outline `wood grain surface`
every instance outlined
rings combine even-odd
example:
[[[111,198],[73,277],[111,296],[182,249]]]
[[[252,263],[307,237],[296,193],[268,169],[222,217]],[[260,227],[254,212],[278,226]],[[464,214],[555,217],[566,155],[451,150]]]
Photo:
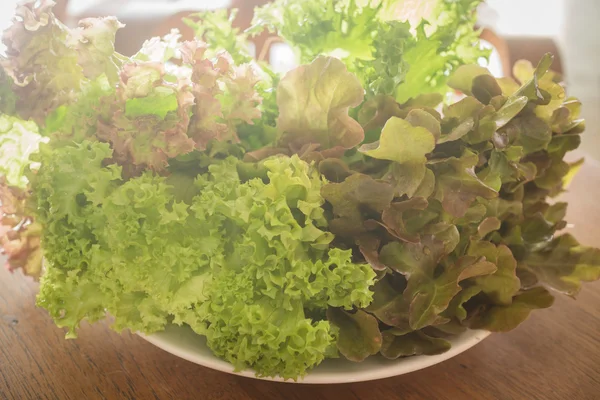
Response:
[[[375,399],[380,400],[443,399],[593,400],[600,399],[600,283],[587,284],[576,301],[560,296],[552,308],[534,312],[530,319],[512,333],[493,335],[469,351],[441,364],[406,375],[373,382],[324,386],[298,385],[266,382],[224,374],[195,365],[164,352],[129,332],[120,335],[110,330],[107,323],[83,326],[77,340],[64,340],[64,331],[54,326],[47,313],[34,305],[37,285],[18,273],[12,275],[2,269],[0,273],[0,399],[20,400],[39,399],[79,400],[84,399],[174,399],[227,400],[231,399],[274,400],[283,399],[336,400]],[[567,198],[570,202],[569,221],[575,225],[569,228],[584,244],[600,246],[600,164],[588,162],[572,184]]]

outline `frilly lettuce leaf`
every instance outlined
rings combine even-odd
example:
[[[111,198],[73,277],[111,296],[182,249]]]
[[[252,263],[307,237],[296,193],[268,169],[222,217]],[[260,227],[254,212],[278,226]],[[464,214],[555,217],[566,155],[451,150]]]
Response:
[[[0,59],[0,64],[13,82],[13,90],[17,98],[17,113],[25,119],[31,118],[39,124],[43,124],[46,114],[57,107],[70,101],[78,91],[84,77],[82,68],[78,63],[78,54],[74,47],[69,45],[70,30],[60,22],[51,11],[54,4],[52,0],[44,0],[39,5],[32,1],[21,3],[17,8],[13,24],[4,33],[2,39],[7,48],[7,58]]]
[[[475,167],[478,161],[478,155],[466,149],[460,158],[453,157],[432,162],[432,167],[436,176],[436,190],[435,197],[440,200],[445,211],[457,217],[463,217],[472,203],[478,197],[489,199],[498,196],[498,192],[483,182],[475,173]]]
[[[231,71],[224,83],[223,93],[218,96],[221,103],[223,112],[230,124],[235,128],[243,123],[251,125],[261,117],[260,105],[262,101],[256,87],[259,81],[258,73],[255,69],[252,64],[245,64],[235,67],[231,66]]]
[[[538,282],[559,292],[574,296],[579,292],[582,282],[594,281],[600,278],[600,251],[597,249],[581,246],[574,237],[568,234],[564,234],[554,239],[546,246],[538,251],[527,254],[519,263],[519,268],[533,274]]]
[[[330,308],[327,312],[328,320],[335,326],[339,328],[340,332],[337,344],[339,351],[348,359],[357,362],[362,361],[369,356],[376,354],[380,351],[382,344],[382,336],[379,330],[377,319],[371,315],[363,311],[359,310],[355,313],[349,313],[340,309]]]
[[[185,19],[184,22],[193,29],[196,38],[200,39],[207,43],[210,48],[209,52],[217,54],[220,52],[225,51],[231,55],[236,64],[244,64],[249,63],[253,60],[249,50],[249,45],[248,34],[245,32],[240,32],[239,28],[233,26],[233,22],[236,20],[238,9],[229,10],[225,9],[212,11],[196,13]]]
[[[258,76],[250,65],[236,66],[227,53],[220,54],[218,60],[208,60],[204,55],[205,45],[192,42],[189,46],[203,49],[181,60],[186,46],[179,42],[179,36],[174,33],[163,38],[148,41],[135,57],[127,58],[114,51],[115,34],[122,25],[114,18],[83,19],[77,28],[71,29],[60,23],[52,13],[53,1],[26,2],[19,6],[17,12],[20,16],[4,35],[8,57],[0,62],[7,77],[2,79],[2,100],[10,107],[11,92],[16,96],[16,112],[24,118],[31,118],[40,125],[45,133],[62,140],[103,140],[111,143],[115,159],[125,167],[127,175],[138,175],[145,167],[162,172],[170,159],[197,149],[204,149],[211,139],[238,141],[236,130],[239,125],[251,125],[262,115],[259,107],[262,101],[256,89]]]
[[[381,212],[388,207],[393,197],[393,188],[389,185],[383,182],[379,182],[367,175],[361,174],[355,174],[348,177],[341,183],[330,183],[324,186],[321,191],[323,198],[332,205],[333,209],[334,218],[329,222],[331,231],[338,235],[348,235],[353,236],[357,234],[366,232],[365,219],[363,214],[366,209],[376,213]]]
[[[277,94],[277,100],[280,112],[277,122],[278,129],[282,135],[281,140],[282,144],[289,145],[298,148],[310,143],[315,143],[320,145],[323,150],[339,146],[348,149],[353,147],[363,141],[364,133],[360,124],[348,115],[349,108],[357,106],[363,101],[363,89],[357,78],[351,73],[347,71],[345,65],[337,59],[330,57],[319,57],[310,64],[299,67],[287,73],[279,83]]]
[[[102,75],[106,75],[110,82],[114,84],[118,81],[118,75],[121,64],[126,58],[115,52],[115,47],[114,43],[117,30],[125,27],[114,17],[106,17],[104,18],[87,18],[79,21],[79,27],[71,32],[71,40],[75,42],[74,46],[78,55],[78,63],[81,67],[86,78],[93,80]]]
[[[0,251],[8,256],[6,266],[10,271],[21,268],[25,274],[37,278],[41,274],[42,254],[40,243],[41,227],[36,223],[27,205],[30,194],[29,181],[25,175],[36,169],[39,165],[31,159],[38,150],[39,144],[48,140],[39,134],[37,125],[32,121],[25,121],[16,117],[0,114]]]
[[[200,12],[183,21],[194,30],[195,36],[208,44],[207,52],[208,58],[219,55],[224,51],[228,53],[236,64],[252,70],[257,80],[254,90],[262,100],[257,104],[248,104],[253,108],[260,111],[260,119],[255,115],[252,122],[240,124],[237,128],[238,136],[245,147],[250,150],[256,150],[275,141],[276,137],[275,121],[278,115],[276,96],[276,88],[281,77],[272,71],[269,65],[262,60],[254,61],[250,52],[249,46],[250,42],[249,32],[240,30],[235,24],[238,9],[227,10],[223,9],[209,12]]]
[[[30,155],[37,152],[40,143],[48,140],[39,134],[37,125],[32,121],[25,121],[18,118],[2,114],[0,114],[0,176],[4,176],[7,184],[21,188],[25,188],[28,181],[25,175],[25,171],[31,164]]]
[[[194,150],[194,142],[187,134],[193,102],[193,95],[184,81],[172,83],[168,80],[163,65],[156,63],[128,63],[123,66],[120,76],[120,82],[115,94],[115,100],[110,108],[108,120],[98,120],[97,137],[111,143],[116,161],[124,165],[133,164],[134,168],[149,168],[153,170],[163,170],[167,165],[168,159]]]
[[[406,357],[416,355],[434,355],[443,353],[451,348],[451,344],[447,340],[430,336],[421,331],[407,333],[393,329],[382,332],[383,340],[381,348],[381,353],[385,358],[392,359],[396,359],[399,357]]]
[[[203,150],[212,139],[220,140],[239,141],[235,128],[243,122],[250,124],[262,115],[259,109],[261,99],[256,90],[256,85],[258,81],[255,71],[249,65],[235,66],[227,53],[220,54],[216,60],[212,61],[205,58],[206,47],[203,43],[196,41],[191,41],[182,46],[182,56],[185,63],[191,66],[191,79],[194,102],[188,134],[194,140],[197,149]]]
[[[371,157],[386,160],[394,161],[400,164],[419,164],[424,165],[427,160],[425,156],[433,150],[435,146],[435,138],[433,133],[426,128],[419,126],[414,126],[409,122],[396,117],[391,117],[387,122],[382,131],[380,140],[377,142],[361,146],[360,151]]]
[[[494,332],[504,332],[509,331],[515,328],[526,319],[533,310],[547,308],[553,304],[554,299],[550,293],[542,287],[538,287],[524,291],[513,298],[513,302],[509,305],[501,306],[493,306],[487,310],[475,316],[470,322],[470,327],[474,329],[485,329]]]
[[[359,73],[364,84],[368,94],[395,96],[397,88],[405,81],[407,76],[411,71],[408,56],[414,45],[414,39],[410,30],[410,23],[401,21],[391,21],[387,23],[381,23],[376,28],[373,39],[372,45],[374,49],[371,59],[362,62],[359,67]]]
[[[225,308],[219,313],[210,312],[200,315],[206,325],[192,325],[196,330],[207,335],[209,344],[213,350],[239,367],[252,365],[259,374],[272,375],[278,373],[285,377],[293,377],[323,359],[327,347],[335,341],[327,322],[311,321],[304,316],[303,307],[318,309],[326,305],[349,308],[355,305],[367,305],[371,299],[368,289],[374,276],[369,266],[351,264],[349,252],[334,249],[324,252],[332,236],[316,227],[325,223],[319,192],[322,182],[317,173],[296,157],[290,158],[277,157],[264,161],[269,181],[267,185],[255,179],[241,185],[234,185],[237,172],[228,165],[209,167],[212,176],[210,180],[200,179],[197,183],[204,188],[191,207],[204,226],[217,223],[216,232],[220,232],[220,240],[214,242],[219,252],[222,246],[221,241],[231,239],[232,252],[225,256],[223,267],[215,271],[215,284],[208,288],[214,307]],[[303,218],[294,217],[292,209]],[[237,315],[233,320],[228,315]]]
[[[114,42],[116,31],[123,26],[114,18],[89,18],[81,21],[79,28],[71,29],[62,24],[52,12],[54,1],[45,0],[40,2],[28,1],[22,2],[17,8],[13,25],[4,32],[3,41],[7,47],[7,57],[0,59],[0,64],[12,82],[12,91],[16,96],[16,111],[22,118],[31,119],[43,127],[46,115],[61,106],[66,105],[76,100],[79,93],[88,82],[105,75],[112,84],[117,84],[120,66],[126,58],[114,51]]]
[[[266,28],[271,32],[276,33],[298,49],[301,63],[312,62],[319,55],[332,55],[338,53],[352,60],[359,58],[369,58],[372,49],[371,44],[375,30],[379,22],[378,13],[382,7],[379,3],[374,6],[359,6],[357,1],[337,0],[333,1],[319,0],[303,0],[299,1],[279,0],[256,8],[250,32],[259,33]]]
[[[7,257],[5,268],[11,271],[21,268],[25,274],[38,279],[42,268],[42,250],[40,244],[41,226],[33,221],[26,206],[28,194],[25,190],[8,184],[4,176],[0,176],[0,249]]]
[[[445,310],[454,296],[462,290],[459,284],[462,280],[478,276],[486,275],[496,272],[497,267],[483,258],[464,256],[451,265],[447,265],[441,273],[436,273],[436,268],[444,255],[444,247],[442,242],[433,238],[423,237],[420,244],[392,242],[381,249],[381,262],[405,276],[407,280],[407,286],[404,292],[404,298],[409,307],[409,324],[412,329],[417,330],[432,324],[439,318],[439,314]]]
[[[47,116],[43,130],[44,134],[50,137],[54,140],[61,141],[70,142],[74,141],[79,143],[85,140],[96,140],[97,127],[99,120],[109,120],[111,113],[111,107],[114,107],[116,89],[111,86],[105,75],[102,75],[94,80],[82,84],[82,88],[76,102],[60,106]]]
[[[505,305],[511,304],[513,297],[517,294],[520,289],[521,285],[520,281],[516,274],[517,262],[509,248],[503,245],[496,246],[490,242],[482,241],[472,241],[468,250],[468,255],[479,257],[485,257],[486,260],[496,265],[497,269],[493,274],[483,276],[475,278],[475,285],[484,293],[486,293],[495,304]]]
[[[153,37],[145,41],[140,49],[131,59],[144,62],[156,62],[165,63],[174,60],[181,56],[180,51],[184,42],[181,41],[182,36],[177,29],[172,29],[170,32],[162,37]],[[174,68],[176,66],[172,65],[170,66]]]

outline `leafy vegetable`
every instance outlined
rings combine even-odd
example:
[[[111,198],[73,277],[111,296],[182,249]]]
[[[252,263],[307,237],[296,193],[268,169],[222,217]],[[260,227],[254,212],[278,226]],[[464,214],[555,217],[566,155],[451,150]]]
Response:
[[[519,264],[519,268],[532,273],[538,281],[551,288],[563,293],[573,296],[579,292],[582,282],[594,281],[600,278],[600,250],[579,245],[573,236],[566,234],[554,239],[538,251],[528,253]]]
[[[343,63],[334,58],[317,57],[310,65],[300,67],[288,73],[281,81],[278,87],[277,101],[280,110],[280,114],[277,122],[278,128],[283,135],[280,141],[297,149],[306,144],[313,143],[319,144],[322,149],[327,149],[338,146],[348,149],[357,145],[362,142],[364,136],[362,127],[352,118],[348,114],[348,109],[359,105],[363,99],[363,90],[357,78],[347,71]]]
[[[30,155],[38,150],[39,143],[45,140],[39,135],[38,128],[34,122],[21,120],[18,118],[5,115],[0,115],[0,173],[5,177],[7,185],[23,188],[29,183],[24,175],[26,169],[31,164]]]
[[[428,129],[418,126],[412,126],[409,122],[392,116],[387,122],[382,131],[380,141],[370,144],[362,146],[360,150],[367,155],[374,158],[395,161],[400,164],[421,164],[423,167],[427,159],[425,155],[433,150],[435,146],[435,137]]]
[[[445,310],[452,299],[462,288],[458,285],[462,280],[492,273],[498,268],[490,262],[473,257],[465,256],[452,265],[445,268],[441,274],[436,274],[435,268],[440,262],[444,253],[443,242],[422,238],[421,244],[402,244],[394,242],[385,246],[381,251],[381,261],[389,267],[405,276],[407,280],[407,286],[404,292],[404,298],[409,307],[409,324],[412,329],[417,330],[435,323],[439,315]]]
[[[484,293],[488,295],[495,304],[510,304],[513,298],[518,292],[520,288],[520,281],[515,273],[517,264],[509,248],[504,245],[495,246],[494,244],[484,241],[473,241],[470,245],[468,251],[468,255],[483,257],[497,266],[497,270],[494,274],[478,277],[475,281],[478,288]]]
[[[197,177],[195,185],[200,190],[189,205],[174,200],[171,192],[176,189],[150,172],[119,185],[119,167],[102,167],[102,161],[111,156],[107,144],[85,142],[78,146],[61,149],[60,154],[47,152],[44,165],[37,175],[38,205],[49,212],[40,217],[49,267],[43,278],[38,302],[49,310],[60,326],[67,326],[72,336],[82,318],[93,320],[103,317],[105,309],[114,316],[116,329],[128,328],[150,332],[162,329],[171,314],[177,323],[187,323],[200,334],[206,335],[211,349],[240,368],[252,367],[260,374],[294,378],[322,360],[337,338],[324,316],[315,320],[305,316],[305,310],[339,307],[367,306],[372,296],[369,290],[375,276],[369,266],[351,263],[349,251],[327,248],[333,236],[319,228],[325,225],[319,192],[322,182],[317,172],[296,157],[271,159],[264,162],[269,184],[257,178],[241,183],[236,171],[237,160],[231,158],[209,167],[209,173]],[[97,293],[83,304],[76,297],[88,290]],[[53,187],[65,187],[69,176],[69,193],[54,193]],[[75,248],[80,248],[80,257],[74,257]]]
[[[415,355],[434,355],[442,353],[450,349],[451,345],[446,339],[431,337],[420,331],[408,333],[399,332],[394,329],[391,329],[384,332],[383,337],[383,342],[381,352],[383,356],[389,359],[395,359],[399,357],[405,357]]]
[[[25,203],[27,198],[27,194],[24,190],[17,187],[8,185],[4,176],[0,177],[0,244],[2,253],[7,255],[6,268],[11,271],[21,268],[25,274],[36,278],[40,275],[42,266],[42,251],[40,245],[40,234],[41,227],[33,222],[25,208]]]
[[[340,351],[347,359],[358,362],[362,361],[369,356],[378,353],[381,347],[382,341],[381,334],[379,331],[377,319],[363,311],[359,310],[353,315],[340,309],[329,309],[327,314],[329,321],[340,329],[340,336],[337,345]]]
[[[184,20],[185,23],[193,29],[196,37],[206,41],[210,48],[210,51],[217,52],[224,50],[231,54],[234,61],[239,64],[251,62],[253,60],[249,50],[249,43],[247,35],[238,28],[232,27],[238,13],[235,9],[230,12],[225,9],[208,12],[202,12],[195,14],[191,17]]]
[[[550,289],[575,297],[583,282],[600,279],[599,250],[582,246],[570,235],[557,234],[565,226],[566,204],[549,200],[562,192],[583,161],[565,162],[565,155],[579,146],[584,125],[579,100],[567,97],[559,76],[550,70],[552,56],[544,56],[537,66],[518,61],[512,78],[495,79],[486,68],[470,64],[483,55],[473,25],[478,0],[429,0],[418,3],[400,0],[278,0],[256,10],[254,26],[245,32],[234,27],[235,12],[200,13],[187,22],[199,37],[183,43],[178,32],[148,40],[132,58],[116,53],[113,39],[121,25],[115,18],[87,19],[71,30],[54,17],[51,1],[23,2],[3,39],[9,50],[0,62],[0,242],[11,270],[18,268],[41,280],[38,302],[72,338],[82,322],[114,317],[113,328],[153,333],[171,324],[185,324],[204,337],[213,352],[239,369],[253,368],[259,376],[301,377],[326,358],[340,356],[358,362],[378,353],[388,359],[445,352],[454,336],[470,328],[504,332],[517,327],[534,310],[552,305]],[[265,28],[280,35],[295,48],[303,65],[280,76],[251,58],[246,42]],[[464,94],[457,102],[450,101],[452,91]]]
[[[461,64],[474,62],[486,53],[479,49],[477,33],[472,29],[475,16],[474,11],[480,0],[423,0],[419,10],[414,10],[414,2],[402,0],[361,1],[357,0],[303,0],[299,1],[279,0],[256,9],[250,33],[258,33],[265,28],[276,33],[297,49],[301,63],[307,63],[323,54],[338,57],[346,63],[350,71],[358,74],[368,94],[386,94],[394,96],[401,103],[426,92],[443,92],[448,74]]]
[[[550,293],[542,287],[537,287],[516,296],[515,296],[511,304],[506,306],[493,306],[484,314],[474,317],[470,327],[477,329],[485,329],[494,332],[503,332],[511,330],[515,328],[527,318],[532,310],[546,308],[551,306],[554,300]]]
[[[37,124],[31,121],[25,121],[16,117],[0,114],[0,250],[8,256],[6,267],[10,270],[22,268],[26,274],[37,278],[41,272],[42,256],[40,245],[40,227],[29,214],[26,205],[28,197],[29,182],[24,172],[36,169],[38,165],[31,160],[30,156],[37,151],[39,146],[46,139],[39,135]]]
[[[367,229],[364,225],[365,220],[362,213],[366,210],[371,210],[375,212],[382,212],[393,198],[393,192],[390,186],[374,180],[369,176],[361,174],[354,174],[345,179],[343,183],[331,183],[323,187],[321,193],[323,197],[333,205],[333,212],[335,217],[330,222],[332,231],[339,235],[347,235],[358,234],[366,231]]]

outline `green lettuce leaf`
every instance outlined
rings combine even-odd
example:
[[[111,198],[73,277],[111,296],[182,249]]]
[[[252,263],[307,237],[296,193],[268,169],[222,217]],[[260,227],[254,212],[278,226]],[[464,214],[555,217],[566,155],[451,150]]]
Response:
[[[388,207],[393,198],[393,188],[389,185],[383,182],[379,182],[366,175],[360,174],[353,174],[340,183],[330,183],[324,186],[321,191],[323,198],[333,206],[333,210],[334,218],[329,222],[331,231],[338,235],[354,235],[366,232],[367,228],[364,224],[366,220],[363,213],[366,208],[376,213],[381,212]]]
[[[7,114],[14,114],[17,100],[14,92],[13,91],[13,82],[11,78],[5,72],[1,62],[0,63],[0,113]]]
[[[377,319],[363,311],[359,310],[355,313],[349,313],[340,309],[330,308],[327,312],[327,316],[329,321],[340,330],[339,338],[337,342],[337,346],[341,354],[348,359],[352,361],[358,362],[362,361],[371,355],[377,354],[380,350],[382,345],[382,335],[379,330]]]
[[[494,304],[507,305],[511,304],[513,298],[520,289],[521,285],[516,273],[517,262],[509,248],[503,245],[497,246],[489,242],[483,241],[472,241],[468,250],[468,255],[479,257],[485,257],[486,260],[496,265],[497,269],[493,274],[477,277],[474,280],[479,290],[488,295]]]
[[[391,117],[387,122],[382,131],[380,141],[373,143],[361,146],[360,151],[373,158],[389,160],[394,161],[400,164],[419,164],[424,165],[427,160],[425,156],[435,148],[435,138],[433,133],[427,129],[420,126],[414,126],[409,122],[396,117]]]
[[[571,296],[575,296],[579,292],[582,282],[592,281],[600,279],[600,251],[597,249],[581,246],[573,236],[566,234],[554,239],[546,246],[538,251],[530,253],[519,261],[519,268],[532,273],[537,281],[548,287]]]
[[[392,329],[382,332],[383,340],[381,348],[381,354],[388,359],[396,359],[400,357],[406,357],[416,355],[434,355],[443,353],[451,348],[451,343],[444,339],[432,337],[420,331],[406,333]]]
[[[439,318],[439,314],[445,310],[454,296],[461,290],[459,283],[463,280],[496,272],[497,267],[484,259],[471,256],[464,256],[451,265],[446,266],[441,274],[436,272],[436,268],[444,255],[444,247],[442,242],[431,237],[422,237],[421,243],[416,244],[392,242],[382,248],[380,258],[384,264],[405,276],[407,280],[407,287],[403,294],[406,301],[409,305],[409,322],[412,329],[417,330],[432,324]]]
[[[310,64],[302,66],[287,73],[285,77],[280,81],[277,91],[277,100],[280,112],[277,122],[278,129],[282,135],[280,143],[298,148],[310,143],[319,144],[323,150],[338,146],[348,149],[353,147],[362,142],[364,135],[363,129],[358,122],[348,115],[349,108],[357,106],[363,101],[363,89],[357,78],[347,70],[343,63],[337,59],[329,57],[319,57]]]
[[[371,45],[379,20],[377,16],[383,5],[375,3],[374,8],[368,5],[360,6],[357,1],[337,0],[333,1],[319,0],[303,0],[299,1],[279,0],[257,8],[254,13],[253,25],[250,29],[251,33],[260,33],[266,27],[269,31],[277,34],[298,49],[301,63],[312,62],[318,55],[342,55],[352,60],[359,58],[369,58],[372,50]]]
[[[537,287],[530,290],[525,291],[516,296],[510,305],[500,306],[493,306],[489,309],[473,318],[470,323],[470,327],[474,329],[483,329],[495,332],[505,332],[514,329],[530,316],[531,311],[550,307],[553,303],[554,299],[547,290],[541,287]]]
[[[434,173],[437,177],[436,182],[436,192],[434,196],[441,201],[444,210],[454,216],[459,217],[464,216],[470,206],[477,197],[481,197],[487,199],[491,199],[498,196],[498,192],[491,187],[485,184],[475,173],[475,167],[479,161],[477,155],[469,150],[465,150],[459,159],[455,157],[436,161],[431,163]]]

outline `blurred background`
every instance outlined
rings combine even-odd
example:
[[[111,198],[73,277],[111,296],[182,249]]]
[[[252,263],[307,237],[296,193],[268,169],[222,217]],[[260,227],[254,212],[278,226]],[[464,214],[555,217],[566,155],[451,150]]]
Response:
[[[493,51],[488,66],[496,76],[510,75],[510,67],[517,59],[528,59],[535,64],[544,53],[550,51],[556,55],[554,69],[564,74],[569,94],[580,98],[584,106],[584,116],[587,120],[587,131],[583,138],[583,151],[600,161],[600,0],[487,0],[479,9],[479,27],[483,28],[482,38]],[[134,54],[146,39],[154,36],[167,34],[172,28],[178,28],[186,39],[192,36],[191,29],[181,22],[181,18],[195,12],[221,8],[239,8],[236,24],[241,28],[249,27],[254,7],[263,4],[269,0],[56,0],[55,12],[64,23],[74,27],[81,18],[116,15],[127,26],[117,33],[116,50],[126,55]],[[264,54],[276,70],[284,71],[295,66],[294,53],[283,43],[270,41],[262,34],[252,45],[258,53],[265,47]],[[0,0],[0,30],[4,30],[10,23],[17,0]],[[0,54],[3,49],[0,43]]]

